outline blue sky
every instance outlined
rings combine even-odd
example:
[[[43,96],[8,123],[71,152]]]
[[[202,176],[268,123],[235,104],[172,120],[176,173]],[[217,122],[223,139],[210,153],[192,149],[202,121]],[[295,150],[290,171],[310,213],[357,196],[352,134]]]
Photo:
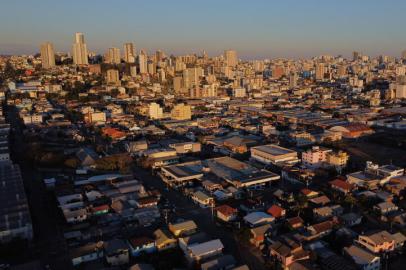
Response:
[[[0,4],[0,54],[13,53],[30,53],[37,52],[40,44],[45,41],[53,41],[56,51],[69,51],[75,32],[83,32],[89,49],[101,53],[111,46],[122,48],[123,42],[130,41],[136,44],[137,49],[143,48],[150,52],[159,49],[175,54],[200,52],[204,49],[211,55],[221,54],[224,49],[232,48],[237,50],[241,58],[250,59],[284,57],[307,57],[323,54],[343,55],[349,56],[354,49],[373,56],[383,54],[398,56],[406,46],[405,19],[406,1],[401,0],[239,0],[68,0],[2,0]]]

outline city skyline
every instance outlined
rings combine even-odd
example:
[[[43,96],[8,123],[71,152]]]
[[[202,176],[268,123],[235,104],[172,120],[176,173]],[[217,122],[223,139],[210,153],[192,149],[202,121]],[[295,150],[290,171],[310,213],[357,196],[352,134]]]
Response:
[[[72,36],[75,32],[85,33],[88,50],[102,55],[111,47],[122,48],[124,43],[131,42],[139,49],[145,49],[150,52],[160,49],[169,54],[199,53],[204,50],[211,56],[222,54],[224,50],[235,49],[241,59],[257,59],[282,57],[293,58],[303,58],[323,54],[351,56],[352,51],[360,51],[365,54],[375,56],[382,54],[398,57],[406,46],[406,39],[402,34],[402,12],[406,7],[406,2],[392,0],[390,5],[377,1],[368,1],[368,3],[353,3],[349,1],[329,1],[322,3],[315,1],[286,1],[282,2],[256,1],[249,3],[242,1],[206,1],[204,5],[198,7],[186,5],[183,1],[153,1],[149,3],[135,3],[125,0],[117,1],[113,7],[105,1],[98,1],[96,5],[92,3],[52,1],[45,0],[35,4],[28,1],[24,4],[12,2],[3,4],[0,21],[0,54],[29,54],[38,53],[40,45],[49,40],[54,46],[55,52],[71,52]]]

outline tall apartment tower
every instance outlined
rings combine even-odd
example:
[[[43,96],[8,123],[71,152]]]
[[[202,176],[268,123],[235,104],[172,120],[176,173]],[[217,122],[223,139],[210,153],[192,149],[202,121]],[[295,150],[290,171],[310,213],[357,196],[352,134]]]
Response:
[[[124,61],[128,63],[135,63],[135,56],[136,56],[135,52],[135,48],[133,43],[125,43],[124,46]]]
[[[138,58],[140,73],[143,74],[147,73],[147,54],[143,51],[141,51],[138,57]]]
[[[40,50],[42,65],[43,68],[48,69],[46,68],[51,68],[55,66],[55,56],[53,47],[52,43],[48,42],[47,42],[43,44],[42,43]]]
[[[325,71],[325,67],[324,63],[318,63],[316,64],[315,73],[315,79],[318,80],[323,80],[324,78]]]
[[[75,38],[74,43],[72,46],[73,63],[77,65],[87,65],[88,63],[88,54],[87,47],[84,41],[84,37],[83,33],[75,33]]]
[[[237,53],[235,50],[226,50],[224,53],[225,61],[227,66],[234,67],[238,64],[238,60]]]
[[[120,51],[120,49],[116,48],[109,48],[107,55],[107,61],[105,62],[112,64],[120,64],[121,60]]]

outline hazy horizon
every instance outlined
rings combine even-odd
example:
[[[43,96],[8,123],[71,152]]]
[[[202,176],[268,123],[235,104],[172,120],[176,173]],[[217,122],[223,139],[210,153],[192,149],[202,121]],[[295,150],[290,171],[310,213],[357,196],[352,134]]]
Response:
[[[188,1],[145,1],[139,2],[127,0],[109,1],[52,1],[48,0],[34,1],[21,0],[4,3],[0,15],[0,54],[31,54],[38,53],[40,44],[46,41],[53,42],[55,51],[70,52],[75,31],[84,33],[88,49],[102,55],[110,47],[122,48],[124,42],[133,42],[138,50],[142,48],[150,52],[160,49],[169,54],[199,53],[204,50],[210,55],[219,55],[226,49],[236,49],[241,59],[292,58],[306,58],[324,54],[350,56],[352,51],[359,51],[370,56],[387,55],[398,57],[406,47],[406,36],[401,34],[403,30],[403,12],[406,8],[406,2],[398,0],[386,1],[324,1],[309,0],[305,2],[292,0],[275,2],[259,0],[250,2],[237,0],[207,1],[197,8]]]

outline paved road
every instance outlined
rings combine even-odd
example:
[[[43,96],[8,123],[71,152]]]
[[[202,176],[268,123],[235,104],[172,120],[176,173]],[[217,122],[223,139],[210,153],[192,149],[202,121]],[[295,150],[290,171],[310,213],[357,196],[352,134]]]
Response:
[[[159,190],[164,197],[167,198],[170,203],[176,206],[176,213],[168,218],[169,221],[173,221],[179,218],[194,220],[200,230],[208,234],[214,238],[219,238],[225,247],[224,252],[226,254],[231,254],[242,264],[247,264],[251,270],[260,270],[265,269],[261,256],[258,256],[259,252],[253,248],[248,248],[240,243],[235,237],[231,230],[222,226],[216,225],[209,208],[204,209],[193,203],[193,201],[174,189],[167,189],[165,185],[158,176],[154,176],[149,171],[135,166],[134,173],[137,179],[142,180],[146,188]]]

